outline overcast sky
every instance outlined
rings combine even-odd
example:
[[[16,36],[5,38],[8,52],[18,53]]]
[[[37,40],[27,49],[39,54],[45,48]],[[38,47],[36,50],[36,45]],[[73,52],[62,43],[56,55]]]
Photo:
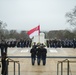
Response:
[[[40,25],[40,27],[41,31],[46,30],[44,31],[54,30],[58,30],[67,29],[67,28],[69,29],[70,27],[68,23],[66,23],[66,18],[65,16],[66,12],[73,11],[71,10],[75,7],[73,6],[76,6],[76,0],[0,0],[0,20],[2,20],[2,21],[7,23],[7,29],[11,29],[22,30],[30,30],[30,29],[35,27],[39,25]]]

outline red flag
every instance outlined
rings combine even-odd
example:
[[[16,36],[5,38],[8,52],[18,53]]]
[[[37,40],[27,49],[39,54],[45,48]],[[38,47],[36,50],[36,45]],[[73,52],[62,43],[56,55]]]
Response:
[[[38,26],[28,31],[27,33],[29,36],[31,38],[36,35],[40,35],[40,25],[38,25]]]

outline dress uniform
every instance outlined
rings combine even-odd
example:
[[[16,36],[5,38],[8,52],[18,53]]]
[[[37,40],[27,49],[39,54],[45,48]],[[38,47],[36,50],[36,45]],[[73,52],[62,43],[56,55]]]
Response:
[[[36,48],[33,47],[30,51],[31,55],[32,66],[33,65],[35,64],[36,54]]]
[[[7,75],[7,68],[8,66],[6,60],[6,53],[3,53],[3,55],[1,59],[2,66],[2,70],[1,74],[3,75]]]
[[[42,52],[41,53],[43,64],[44,66],[46,63],[46,57],[47,49],[42,46],[41,49]]]
[[[6,42],[2,40],[0,45],[1,51],[1,57],[2,57],[4,52],[5,52],[7,56],[7,48],[8,46]]]
[[[40,65],[41,59],[41,53],[42,55],[41,46],[39,44],[38,47],[36,51],[37,57],[37,64]]]

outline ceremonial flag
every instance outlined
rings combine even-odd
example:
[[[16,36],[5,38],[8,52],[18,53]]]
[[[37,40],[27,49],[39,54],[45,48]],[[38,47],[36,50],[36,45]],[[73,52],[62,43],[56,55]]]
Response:
[[[27,33],[31,39],[33,37],[36,35],[40,35],[40,25],[38,25],[38,26],[28,31]]]

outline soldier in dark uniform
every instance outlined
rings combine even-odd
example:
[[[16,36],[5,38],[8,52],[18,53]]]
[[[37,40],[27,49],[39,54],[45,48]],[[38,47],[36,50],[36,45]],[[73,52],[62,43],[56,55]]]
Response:
[[[73,48],[75,48],[76,46],[76,41],[74,37],[73,42]]]
[[[37,64],[40,65],[41,59],[41,55],[42,51],[41,50],[41,46],[39,44],[38,47],[36,51],[37,57]]]
[[[41,51],[43,52],[41,52],[43,64],[44,66],[46,63],[46,57],[47,49],[43,47],[45,46],[42,44],[41,47]]]
[[[1,75],[2,74],[3,75],[7,75],[7,69],[8,65],[7,67],[6,56],[7,58],[6,53],[3,53],[3,55],[1,59],[2,67]]]
[[[7,43],[3,40],[2,40],[0,45],[1,51],[1,57],[2,57],[4,52],[5,52],[7,56],[7,47],[8,47]]]
[[[49,48],[49,40],[46,40],[47,48]]]
[[[31,40],[29,38],[28,43],[29,41],[28,46],[29,47],[31,47]]]
[[[53,42],[54,45],[52,46],[55,48],[57,48],[57,39],[54,39]]]
[[[5,41],[4,48],[5,46],[5,52],[7,56],[7,51],[8,45]]]
[[[36,55],[36,48],[32,47],[31,51],[30,49],[31,57],[32,65],[36,64],[35,63]]]
[[[1,50],[1,56],[2,58],[3,54],[5,47],[5,43],[2,39],[0,46]]]
[[[35,41],[33,46],[36,50],[37,46],[36,43]]]

